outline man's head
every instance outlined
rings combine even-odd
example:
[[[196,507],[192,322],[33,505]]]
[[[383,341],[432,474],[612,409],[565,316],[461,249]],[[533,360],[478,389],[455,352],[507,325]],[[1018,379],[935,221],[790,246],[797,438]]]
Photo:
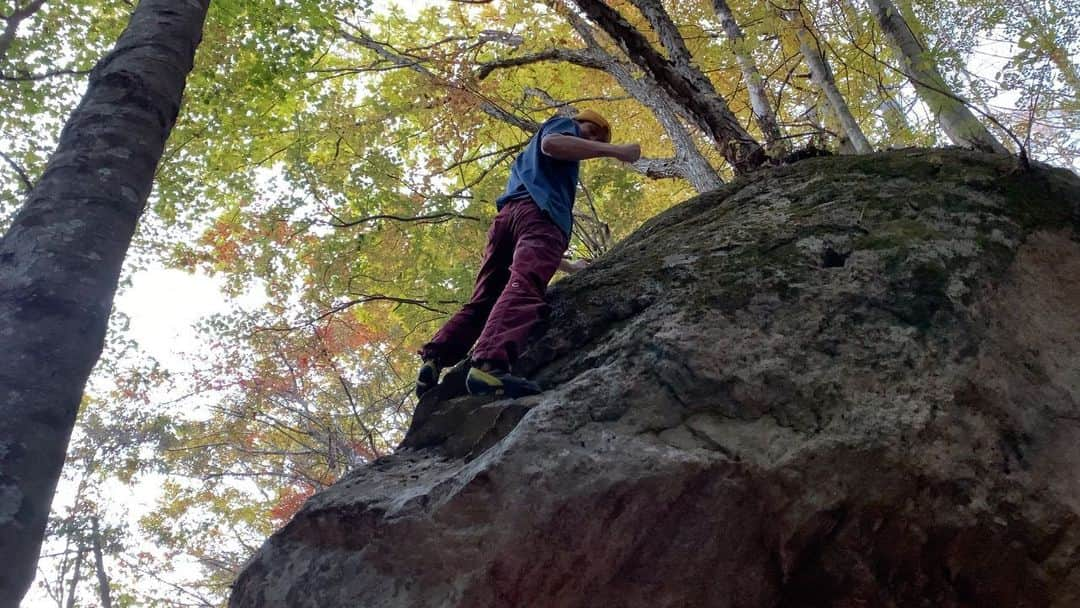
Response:
[[[578,122],[580,127],[580,134],[582,138],[609,143],[611,140],[611,127],[607,120],[597,112],[590,110],[585,110],[575,116],[574,120]]]

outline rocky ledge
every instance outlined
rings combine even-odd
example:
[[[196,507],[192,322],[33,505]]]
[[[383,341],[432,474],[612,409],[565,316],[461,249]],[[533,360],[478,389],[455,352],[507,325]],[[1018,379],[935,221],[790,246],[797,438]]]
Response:
[[[1080,598],[1080,179],[1068,172],[1040,167],[1020,172],[1012,159],[955,150],[908,150],[866,156],[814,159],[752,176],[687,202],[652,220],[588,270],[554,286],[550,322],[521,364],[549,390],[533,398],[494,402],[462,397],[458,371],[420,404],[404,446],[309,500],[292,521],[268,540],[235,583],[233,607],[892,607],[1076,607]]]

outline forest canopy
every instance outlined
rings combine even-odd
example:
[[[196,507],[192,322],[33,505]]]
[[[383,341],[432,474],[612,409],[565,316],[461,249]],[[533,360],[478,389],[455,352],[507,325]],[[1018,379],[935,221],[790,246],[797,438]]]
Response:
[[[611,120],[615,141],[641,141],[644,157],[630,166],[606,160],[584,165],[569,256],[594,260],[651,216],[699,192],[802,154],[855,154],[917,146],[962,146],[1080,169],[1080,4],[1075,0],[767,0],[601,0],[380,2],[333,0],[215,0],[210,7],[180,113],[154,175],[154,188],[123,266],[121,293],[144,271],[192,273],[224,288],[221,310],[191,328],[201,346],[184,359],[154,359],[131,332],[124,310],[113,311],[106,346],[82,401],[31,596],[43,606],[220,606],[245,559],[310,496],[354,468],[392,450],[409,422],[417,348],[470,294],[490,220],[514,159],[546,118],[594,108]],[[112,0],[0,0],[0,226],[5,232],[45,171],[65,121],[80,101],[94,65],[107,56],[139,4]]]

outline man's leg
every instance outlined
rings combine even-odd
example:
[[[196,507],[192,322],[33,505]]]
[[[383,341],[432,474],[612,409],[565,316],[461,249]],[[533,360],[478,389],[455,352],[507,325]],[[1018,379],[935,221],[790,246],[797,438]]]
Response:
[[[510,267],[513,257],[513,236],[510,227],[510,207],[519,203],[510,203],[501,210],[494,220],[488,232],[488,240],[472,296],[467,304],[447,321],[431,340],[422,347],[420,353],[425,363],[421,368],[417,383],[417,393],[421,394],[437,384],[440,369],[454,364],[463,359],[480,334],[491,311],[510,276]]]
[[[557,269],[567,244],[567,237],[535,204],[531,203],[514,209],[511,227],[515,240],[515,245],[509,280],[498,299],[476,344],[472,359],[486,369],[493,369],[498,372],[508,372],[525,347],[531,330],[547,305],[544,297],[547,285]]]

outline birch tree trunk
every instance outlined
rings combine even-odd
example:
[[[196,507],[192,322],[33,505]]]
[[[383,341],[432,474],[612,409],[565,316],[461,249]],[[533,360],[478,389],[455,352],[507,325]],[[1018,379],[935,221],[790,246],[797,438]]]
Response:
[[[800,50],[810,71],[811,79],[825,95],[831,109],[835,114],[841,129],[856,153],[864,154],[873,152],[873,148],[868,141],[860,126],[851,113],[848,104],[836,85],[835,79],[828,63],[821,51],[816,38],[807,25],[804,17],[799,10],[782,11],[782,16],[794,26]]]
[[[889,91],[882,90],[882,94],[885,100],[882,103],[882,119],[891,139],[895,141],[903,141],[911,130],[910,125],[905,111],[903,107]]]
[[[141,0],[113,51],[99,62],[92,73],[85,96],[66,124],[51,160],[0,244],[0,338],[5,346],[0,354],[0,555],[4,556],[4,567],[0,569],[0,608],[14,608],[31,584],[50,506],[87,378],[100,355],[123,259],[148,197],[165,142],[175,122],[210,0]]]
[[[745,34],[735,19],[732,11],[725,0],[713,0],[714,11],[720,20],[723,29],[731,44],[745,84],[747,88],[754,119],[765,139],[766,146],[772,153],[783,154],[788,148],[780,130],[774,110],[768,98],[763,84],[764,80],[746,46]]]
[[[989,152],[1008,153],[1007,149],[994,137],[952,90],[941,75],[933,59],[918,40],[891,0],[867,0],[874,18],[888,39],[902,65],[903,71],[915,87],[919,96],[929,107],[950,139],[954,144]]]
[[[601,0],[571,0],[579,9],[615,42],[631,61],[663,89],[666,94],[685,108],[699,126],[716,144],[718,148],[737,173],[744,173],[761,165],[765,159],[761,146],[741,125],[709,80],[696,66],[680,58],[685,47],[681,45],[681,38],[673,37],[667,23],[670,19],[655,0],[635,0],[635,5],[647,7],[646,17],[658,21],[653,24],[671,58],[665,57],[635,28],[614,9]]]
[[[691,134],[679,119],[677,112],[673,109],[679,105],[665,95],[663,89],[648,77],[635,78],[629,66],[604,50],[594,36],[591,27],[582,19],[572,14],[568,17],[572,25],[588,46],[588,52],[595,57],[599,66],[614,78],[627,93],[650,109],[667,134],[673,145],[675,157],[671,159],[643,159],[634,165],[645,175],[656,178],[679,176],[690,182],[697,192],[702,193],[719,188],[724,182],[716,170],[698,149]]]

